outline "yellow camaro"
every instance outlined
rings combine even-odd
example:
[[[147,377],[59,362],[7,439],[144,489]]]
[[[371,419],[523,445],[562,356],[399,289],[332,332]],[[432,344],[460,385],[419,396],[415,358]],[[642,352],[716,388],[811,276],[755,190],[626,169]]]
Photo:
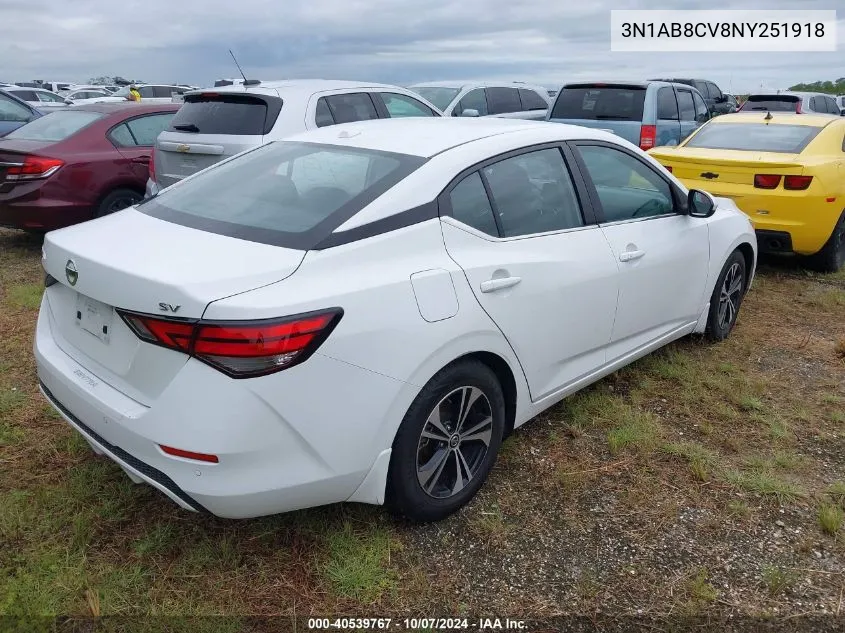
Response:
[[[809,256],[808,264],[819,270],[833,272],[845,265],[845,119],[827,115],[755,112],[728,114],[712,119],[676,147],[657,147],[648,152],[690,188],[702,189],[714,195],[733,199],[737,206],[749,216],[755,228],[761,252],[792,253]]]

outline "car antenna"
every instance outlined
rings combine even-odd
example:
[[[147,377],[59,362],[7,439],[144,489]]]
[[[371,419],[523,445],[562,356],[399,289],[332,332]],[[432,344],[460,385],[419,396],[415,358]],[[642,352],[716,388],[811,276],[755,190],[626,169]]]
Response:
[[[231,49],[229,49],[230,54],[234,61],[244,80],[243,85],[246,86],[252,85],[256,85],[260,84],[260,80],[248,80],[245,75],[242,69],[234,55]]]

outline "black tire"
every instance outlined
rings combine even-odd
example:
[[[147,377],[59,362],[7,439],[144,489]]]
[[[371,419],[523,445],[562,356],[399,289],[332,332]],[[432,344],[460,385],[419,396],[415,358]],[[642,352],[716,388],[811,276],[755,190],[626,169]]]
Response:
[[[842,213],[830,237],[822,249],[817,253],[807,258],[807,263],[808,267],[820,272],[833,273],[841,269],[845,263],[845,212]]]
[[[444,368],[425,385],[408,410],[395,437],[387,479],[386,504],[392,512],[417,522],[437,521],[451,515],[472,499],[489,475],[501,443],[505,426],[505,402],[500,383],[491,369],[480,361],[464,360]],[[439,412],[439,422],[448,434],[442,433],[430,423],[436,406]],[[473,431],[480,430],[460,437],[460,431]],[[458,488],[458,473],[462,479]],[[483,397],[476,396],[477,389]]]
[[[721,271],[710,299],[710,306],[705,336],[712,341],[717,342],[722,341],[728,337],[736,322],[741,304],[747,290],[746,262],[742,253],[737,250],[730,255]]]
[[[113,191],[106,195],[95,210],[94,217],[97,218],[105,216],[138,203],[143,199],[143,195],[134,190],[121,188]]]

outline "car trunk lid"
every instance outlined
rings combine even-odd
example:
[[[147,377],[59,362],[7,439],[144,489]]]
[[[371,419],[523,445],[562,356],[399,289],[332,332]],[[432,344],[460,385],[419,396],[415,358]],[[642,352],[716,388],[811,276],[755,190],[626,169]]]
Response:
[[[185,102],[173,119],[168,129],[159,136],[156,146],[156,183],[163,188],[229,157],[262,144],[266,135],[272,130],[283,104],[281,99],[275,95],[232,92],[203,91],[185,94]]]
[[[668,149],[661,148],[651,154],[663,165],[671,168],[674,175],[690,187],[701,188],[711,191],[719,191],[721,185],[743,185],[753,188],[755,174],[801,175],[803,167],[797,160],[797,155],[780,153],[698,148],[688,148]]]
[[[159,394],[189,358],[185,354],[141,342],[114,309],[196,320],[201,318],[208,304],[213,301],[281,280],[294,273],[306,252],[242,240],[189,228],[145,215],[132,208],[88,223],[49,233],[44,242],[44,269],[56,282],[49,284],[46,292],[57,342],[64,351],[96,376],[141,402],[147,403]]]

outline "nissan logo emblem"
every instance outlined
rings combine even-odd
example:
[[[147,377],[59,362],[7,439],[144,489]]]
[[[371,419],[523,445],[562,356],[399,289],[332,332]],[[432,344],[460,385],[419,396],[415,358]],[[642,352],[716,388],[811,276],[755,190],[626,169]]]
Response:
[[[75,264],[72,259],[69,259],[66,264],[65,269],[66,277],[71,286],[73,286],[77,283],[78,277],[78,272]]]

